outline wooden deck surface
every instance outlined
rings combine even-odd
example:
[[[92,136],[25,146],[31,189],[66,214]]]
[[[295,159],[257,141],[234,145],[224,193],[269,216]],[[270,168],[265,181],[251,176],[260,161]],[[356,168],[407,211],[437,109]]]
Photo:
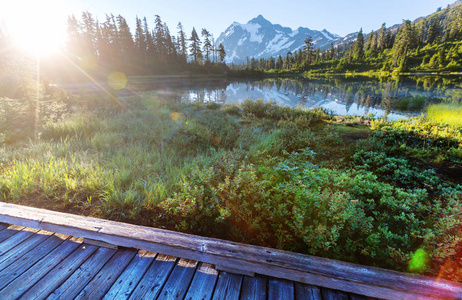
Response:
[[[333,290],[260,275],[253,277],[217,271],[214,265],[177,257],[129,248],[112,249],[88,244],[81,238],[13,225],[0,224],[0,299],[285,299],[366,299],[366,298]]]

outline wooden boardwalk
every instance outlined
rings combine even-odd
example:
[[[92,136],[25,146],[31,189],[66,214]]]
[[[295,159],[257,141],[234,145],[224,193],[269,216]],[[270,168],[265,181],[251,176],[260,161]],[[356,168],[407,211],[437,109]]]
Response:
[[[253,246],[158,229],[68,214],[4,203],[0,203],[0,299],[284,299],[324,299],[328,300],[343,299],[347,300],[375,298],[390,299],[462,299],[462,284],[422,276],[412,275],[268,248]]]
[[[0,224],[0,299],[288,299],[350,299],[348,294],[328,289],[324,289],[290,281],[263,276],[250,277],[216,270],[213,265],[156,253],[128,248],[113,249],[87,244],[81,238],[13,225]],[[363,299],[358,296],[352,298]]]

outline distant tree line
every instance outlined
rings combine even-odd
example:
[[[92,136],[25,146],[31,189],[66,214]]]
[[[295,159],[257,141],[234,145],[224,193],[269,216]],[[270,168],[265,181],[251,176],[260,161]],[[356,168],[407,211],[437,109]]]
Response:
[[[178,23],[176,35],[172,34],[167,25],[162,21],[160,16],[156,15],[152,30],[145,16],[142,20],[136,16],[136,27],[133,35],[124,16],[106,15],[104,22],[100,22],[88,12],[83,12],[80,21],[74,16],[68,17],[67,30],[68,37],[65,48],[67,56],[77,65],[90,69],[94,67],[104,70],[117,70],[136,75],[145,75],[183,71],[190,69],[190,65],[209,67],[220,64],[224,67],[223,61],[226,55],[223,45],[216,45],[213,37],[207,29],[202,29],[200,38],[194,27],[188,38],[181,23]]]
[[[413,22],[406,20],[398,27],[387,28],[385,24],[378,30],[365,35],[361,29],[357,34],[354,42],[335,45],[331,43],[330,48],[321,50],[315,47],[311,37],[307,37],[303,46],[293,53],[289,51],[285,56],[280,55],[275,57],[257,59],[253,58],[247,58],[245,63],[237,66],[232,65],[232,69],[268,71],[299,71],[322,70],[334,71],[357,70],[382,70],[387,71],[396,69],[402,71],[411,69],[418,70],[445,70],[462,69],[462,5],[454,5],[438,11],[428,17]]]

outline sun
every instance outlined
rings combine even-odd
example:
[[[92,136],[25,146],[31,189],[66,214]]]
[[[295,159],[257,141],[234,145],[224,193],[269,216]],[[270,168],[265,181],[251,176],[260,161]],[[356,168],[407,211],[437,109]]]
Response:
[[[43,55],[50,54],[57,51],[63,46],[65,39],[65,24],[62,20],[67,17],[63,6],[63,1],[55,0],[17,0],[15,1],[10,1],[7,7],[7,18],[6,22],[9,33],[15,41],[17,46],[21,49],[36,55]]]

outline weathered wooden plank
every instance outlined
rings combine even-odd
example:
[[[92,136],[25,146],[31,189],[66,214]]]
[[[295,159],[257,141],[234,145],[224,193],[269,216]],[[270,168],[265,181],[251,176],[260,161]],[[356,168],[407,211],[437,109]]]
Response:
[[[136,287],[146,272],[149,267],[155,259],[157,255],[156,253],[140,250],[136,256],[106,294],[103,299],[107,300],[112,299],[122,300],[123,299],[128,299],[133,291]]]
[[[112,249],[104,248],[100,248],[86,261],[60,286],[49,295],[47,299],[61,299],[65,300],[70,299],[74,299],[87,284],[101,269],[107,261],[109,261],[116,251]]]
[[[159,296],[163,299],[183,299],[187,291],[196,270],[198,263],[199,262],[181,258],[179,261],[178,261],[161,291]]]
[[[324,289],[321,289],[321,292],[323,300],[348,300],[348,294],[345,293],[341,291],[329,289],[322,288]]]
[[[84,300],[102,299],[106,293],[117,279],[122,273],[130,263],[135,256],[137,251],[133,249],[129,249],[119,249],[115,254],[98,273],[86,286],[79,294],[75,299]]]
[[[76,250],[60,263],[41,279],[25,293],[21,297],[20,299],[36,299],[34,300],[45,299],[51,293],[58,288],[61,284],[67,280],[72,273],[96,251],[98,247],[84,244],[79,246]]]
[[[298,300],[322,300],[321,296],[321,292],[319,287],[317,287],[309,285],[296,282],[295,285],[295,298]]]
[[[9,227],[10,225],[11,224],[1,223],[0,224],[0,232]]]
[[[259,275],[258,275],[253,277],[244,276],[242,286],[240,299],[257,300],[267,300],[267,293],[268,277]]]
[[[11,225],[4,230],[0,231],[0,242],[2,242],[23,229],[25,228],[23,226]]]
[[[190,300],[204,300],[211,299],[212,297],[215,285],[218,278],[218,272],[214,266],[210,264],[205,263],[201,263],[197,269],[193,279],[186,294],[185,299]]]
[[[77,249],[83,240],[76,238],[72,238],[67,240],[50,252],[26,271],[21,274],[12,281],[4,288],[0,292],[0,299],[17,299],[57,265],[62,261],[76,249]]]
[[[327,259],[261,247],[252,246],[157,229],[138,226],[91,218],[82,217],[39,209],[19,206],[0,202],[0,222],[10,223],[99,240],[119,246],[130,247],[168,254],[231,268],[242,268],[242,270],[315,285],[328,288],[333,288],[356,293],[372,297],[379,297],[387,299],[393,299],[417,295],[423,297],[431,296],[436,297],[462,298],[462,285],[442,280],[437,281],[429,277],[415,276],[392,271],[346,263]]]
[[[17,233],[15,233],[15,234],[6,239],[2,242],[0,244],[0,256],[4,255],[6,253],[17,246],[28,238],[30,237],[39,231],[40,230],[29,228],[24,228],[23,230],[19,231],[12,231]]]
[[[129,299],[156,299],[174,267],[177,259],[178,258],[166,255],[161,254],[157,256],[155,261],[151,265],[144,276],[139,283],[133,292]]]
[[[2,289],[12,281],[14,280],[41,259],[70,237],[66,235],[56,234],[48,239],[44,242],[38,245],[34,250],[29,252],[24,255],[18,260],[14,262],[8,266],[0,272],[0,289]]]
[[[11,264],[19,260],[23,256],[28,253],[51,237],[53,233],[46,231],[38,231],[37,233],[28,238],[20,244],[15,246],[4,253],[0,257],[0,271],[2,270]]]
[[[231,300],[235,299],[239,299],[243,279],[243,275],[232,274],[225,272],[220,272],[212,299],[216,300],[225,299]]]
[[[295,295],[294,290],[294,285],[293,281],[284,280],[282,279],[270,278],[268,284],[268,300],[276,300],[278,299],[293,300]]]

